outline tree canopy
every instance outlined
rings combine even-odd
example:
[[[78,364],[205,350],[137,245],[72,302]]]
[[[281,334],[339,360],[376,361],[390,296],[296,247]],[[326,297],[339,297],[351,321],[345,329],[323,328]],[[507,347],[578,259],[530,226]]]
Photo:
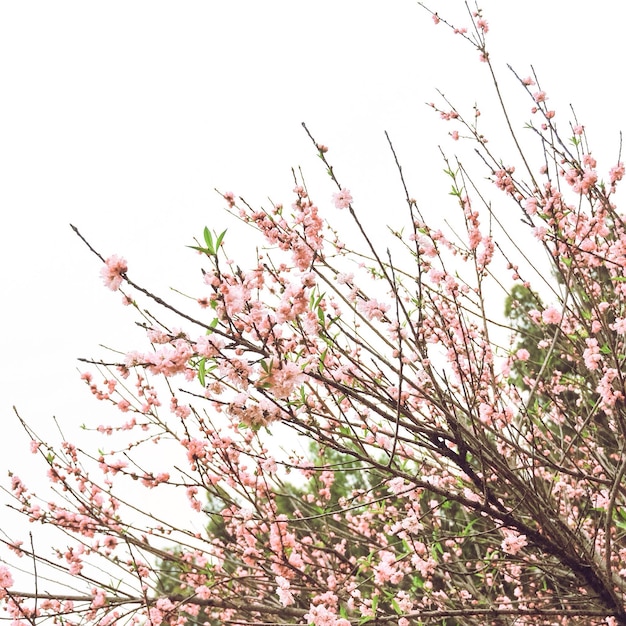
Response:
[[[0,598],[15,624],[114,624],[312,624],[319,626],[442,624],[626,624],[625,445],[626,226],[613,198],[626,169],[620,159],[603,175],[589,147],[583,124],[559,121],[535,75],[518,81],[530,112],[523,141],[508,117],[487,45],[488,22],[478,9],[460,27],[431,12],[433,21],[463,37],[489,73],[516,152],[504,158],[494,154],[479,125],[480,109],[454,106],[443,97],[430,107],[450,128],[451,139],[469,141],[480,157],[481,171],[469,172],[461,159],[442,156],[459,219],[441,225],[409,190],[391,138],[388,143],[405,197],[402,213],[390,213],[389,233],[371,229],[359,210],[358,181],[344,182],[329,150],[303,126],[336,192],[318,199],[298,171],[288,204],[272,202],[258,208],[232,192],[220,192],[226,209],[258,238],[258,254],[249,268],[236,258],[240,241],[208,226],[190,247],[200,256],[197,293],[170,300],[150,290],[120,255],[105,256],[75,227],[76,233],[102,262],[101,279],[135,310],[146,337],[145,347],[88,361],[82,376],[95,398],[112,406],[110,423],[98,426],[104,442],[96,453],[66,439],[58,444],[42,440],[24,418],[32,449],[47,466],[52,491],[41,495],[12,474],[12,507],[57,532],[51,553],[14,538],[3,540],[34,580],[28,589],[17,584],[10,569],[0,565]],[[532,251],[519,244],[502,215],[514,211],[533,244]],[[350,219],[347,231],[334,226]]]

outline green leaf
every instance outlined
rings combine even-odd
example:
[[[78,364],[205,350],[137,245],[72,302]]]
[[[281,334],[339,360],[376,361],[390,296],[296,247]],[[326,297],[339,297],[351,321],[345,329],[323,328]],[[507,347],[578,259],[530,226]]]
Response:
[[[205,386],[206,382],[205,373],[206,375],[205,366],[206,362],[206,358],[202,358],[198,363],[198,378],[200,383],[204,388]]]
[[[215,245],[215,247],[216,253],[218,249],[219,250],[225,235],[227,231],[227,229],[226,229],[218,236]]]
[[[372,603],[371,606],[372,612],[376,613],[379,601],[380,596],[378,595],[373,595],[371,599]]]
[[[210,256],[212,254],[210,250],[209,249],[198,246],[187,246],[188,248],[196,250],[201,252]]]
[[[317,316],[319,321],[322,326],[324,326],[325,318],[325,314],[324,310],[320,307],[318,307],[317,310]]]
[[[215,249],[213,244],[213,240],[212,236],[208,227],[205,227],[203,232],[205,243],[206,241],[207,249],[209,250],[209,254],[214,255],[215,253]]]
[[[318,365],[318,369],[321,374],[324,371],[325,367],[324,362],[327,355],[328,349],[328,347],[325,347],[325,348],[320,355]]]

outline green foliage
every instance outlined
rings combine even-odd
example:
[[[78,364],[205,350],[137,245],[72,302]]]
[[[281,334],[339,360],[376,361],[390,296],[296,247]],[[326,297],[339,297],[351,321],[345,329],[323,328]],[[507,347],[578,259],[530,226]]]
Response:
[[[517,339],[512,352],[524,349],[530,354],[528,360],[513,360],[509,382],[520,390],[527,393],[532,390],[533,402],[529,404],[528,409],[542,412],[542,426],[559,438],[568,437],[572,440],[572,455],[576,449],[576,441],[581,437],[596,437],[609,451],[619,450],[619,444],[604,412],[597,410],[599,396],[595,389],[589,373],[580,357],[573,358],[572,355],[582,355],[586,347],[585,339],[587,335],[584,326],[569,335],[553,324],[534,323],[530,311],[543,311],[545,306],[538,294],[520,284],[513,287],[505,302],[505,312]],[[588,296],[580,288],[576,298],[582,306],[580,313],[582,319],[589,321],[592,316],[592,305]],[[542,387],[537,387],[531,382],[538,378],[545,379],[558,378],[560,393],[548,392]],[[607,290],[611,290],[611,279],[598,268],[595,276]],[[587,432],[570,427],[581,414],[588,422]],[[553,423],[549,418],[550,412],[559,415],[558,424]],[[609,346],[601,346],[600,351],[605,353]]]

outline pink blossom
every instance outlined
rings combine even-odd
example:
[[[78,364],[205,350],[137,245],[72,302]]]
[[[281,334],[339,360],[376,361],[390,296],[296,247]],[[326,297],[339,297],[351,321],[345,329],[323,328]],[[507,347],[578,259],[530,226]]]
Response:
[[[496,178],[495,183],[498,188],[502,190],[511,195],[515,192],[515,184],[511,176],[514,173],[515,169],[514,167],[507,167],[509,168],[496,170],[494,173]]]
[[[376,319],[381,320],[390,307],[386,304],[372,298],[372,299],[365,301],[360,301],[357,308],[370,320]]]
[[[234,193],[229,191],[230,192],[225,192],[223,196],[226,201],[227,201],[229,208],[233,208],[235,206],[235,202]]]
[[[586,341],[587,347],[583,353],[583,357],[585,364],[589,370],[595,370],[599,368],[598,363],[602,360],[602,356],[600,353],[599,345],[597,339],[593,338],[587,338]]]
[[[170,340],[170,336],[166,333],[158,329],[152,328],[147,331],[147,336],[149,341],[154,344],[167,344]]]
[[[516,358],[521,361],[526,361],[530,358],[530,354],[528,350],[521,348],[523,349],[519,349],[516,353]]]
[[[397,495],[401,493],[406,488],[404,479],[401,477],[396,477],[387,482],[388,489],[394,494]]]
[[[127,272],[128,268],[126,260],[116,255],[113,255],[106,260],[105,265],[101,270],[101,276],[106,286],[113,291],[118,290],[123,280],[123,275]]]
[[[549,324],[558,324],[561,322],[562,316],[561,312],[554,307],[550,307],[542,312],[542,319],[544,323]]]
[[[290,590],[290,584],[288,580],[282,576],[277,576],[276,581],[277,585],[276,592],[279,597],[281,604],[286,607],[291,605],[295,603],[295,600],[291,591]]]
[[[339,618],[336,612],[332,611],[323,605],[311,605],[308,613],[303,616],[306,622],[315,626],[350,626],[350,620],[343,618]]]
[[[482,18],[477,20],[477,26],[484,32],[482,33],[487,33],[489,30],[488,24],[486,20]]]
[[[590,168],[594,168],[597,166],[597,162],[595,158],[590,154],[587,154],[583,155],[583,164],[590,167]]]
[[[202,585],[198,587],[196,587],[195,592],[196,594],[200,599],[207,600],[211,597],[212,594],[210,586]]]
[[[101,589],[92,588],[92,592],[93,598],[91,605],[92,608],[95,609],[103,607],[106,603],[106,597],[104,591]]]
[[[626,318],[619,318],[615,320],[615,322],[610,326],[612,330],[613,330],[618,334],[622,335],[626,334]]]
[[[10,572],[6,566],[0,564],[0,599],[6,595],[6,590],[11,587],[15,583]]]
[[[487,403],[481,403],[479,407],[479,418],[480,422],[488,426],[491,426],[493,422],[493,418],[494,410],[493,406]]]
[[[201,509],[201,503],[197,498],[198,488],[195,486],[188,486],[186,490],[187,496],[193,509],[199,512]]]
[[[536,214],[537,212],[537,198],[533,197],[531,197],[526,199],[525,204],[525,209],[528,214],[532,216]]]
[[[516,531],[505,529],[505,537],[501,544],[502,549],[506,554],[515,555],[524,547],[528,544],[526,537],[526,535],[519,535]]]
[[[287,398],[299,384],[303,381],[304,375],[298,365],[292,362],[285,362],[279,366],[274,366],[268,376],[263,381],[270,385],[273,395],[278,398]]]
[[[340,192],[333,194],[333,200],[336,208],[341,209],[348,208],[353,201],[352,197],[349,190],[345,189],[341,189]]]
[[[250,297],[250,292],[241,285],[234,285],[223,288],[224,292],[224,300],[228,316],[231,317],[242,312]]]
[[[396,564],[396,557],[394,553],[383,549],[379,554],[380,556],[380,562],[374,567],[375,577],[375,582],[380,585],[383,585],[388,582],[392,584],[398,584],[403,579],[404,575],[398,568]]]
[[[610,182],[612,186],[618,181],[622,180],[625,173],[625,168],[624,163],[620,162],[616,167],[611,168],[609,173],[610,177]]]

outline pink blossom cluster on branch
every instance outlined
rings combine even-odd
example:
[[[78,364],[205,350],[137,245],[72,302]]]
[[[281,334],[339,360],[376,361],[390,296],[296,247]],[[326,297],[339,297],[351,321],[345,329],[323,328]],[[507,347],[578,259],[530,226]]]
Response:
[[[17,626],[49,621],[60,624],[308,624],[334,626],[365,624],[626,624],[626,542],[625,538],[626,408],[624,361],[626,353],[626,226],[613,200],[625,166],[618,161],[604,177],[577,121],[568,144],[535,78],[519,79],[537,123],[528,129],[541,150],[541,166],[535,168],[513,129],[509,130],[519,151],[503,162],[478,126],[479,108],[467,114],[444,98],[431,105],[453,129],[450,136],[474,143],[494,187],[485,193],[460,161],[443,156],[461,226],[447,231],[425,218],[398,166],[407,199],[401,226],[390,228],[395,248],[385,248],[359,215],[359,197],[344,186],[328,160],[329,149],[309,135],[337,191],[314,202],[302,180],[296,180],[290,203],[254,208],[230,191],[222,194],[226,207],[258,236],[260,251],[252,268],[240,267],[227,252],[229,235],[207,229],[192,248],[201,255],[201,271],[194,303],[186,308],[167,301],[136,281],[124,258],[103,258],[102,279],[135,307],[146,334],[146,345],[111,361],[95,360],[81,376],[95,398],[112,406],[110,422],[93,427],[104,440],[97,453],[69,441],[47,443],[23,420],[34,453],[46,464],[51,491],[40,495],[12,473],[12,506],[30,520],[59,532],[51,553],[21,539],[1,541],[24,564],[35,563],[32,589],[19,588],[11,571],[0,565],[0,601]],[[501,215],[487,199],[489,191],[506,212],[515,210],[550,269],[538,271],[536,256],[517,245],[505,246],[506,229],[495,232]],[[477,10],[458,28],[436,13],[432,18],[468,40],[495,76],[484,38],[490,28]],[[509,344],[501,339],[503,321],[488,306],[490,284],[503,282],[503,271],[510,282],[506,295]],[[350,248],[333,228],[334,209],[346,209],[362,247]],[[160,511],[156,500],[173,504]]]

